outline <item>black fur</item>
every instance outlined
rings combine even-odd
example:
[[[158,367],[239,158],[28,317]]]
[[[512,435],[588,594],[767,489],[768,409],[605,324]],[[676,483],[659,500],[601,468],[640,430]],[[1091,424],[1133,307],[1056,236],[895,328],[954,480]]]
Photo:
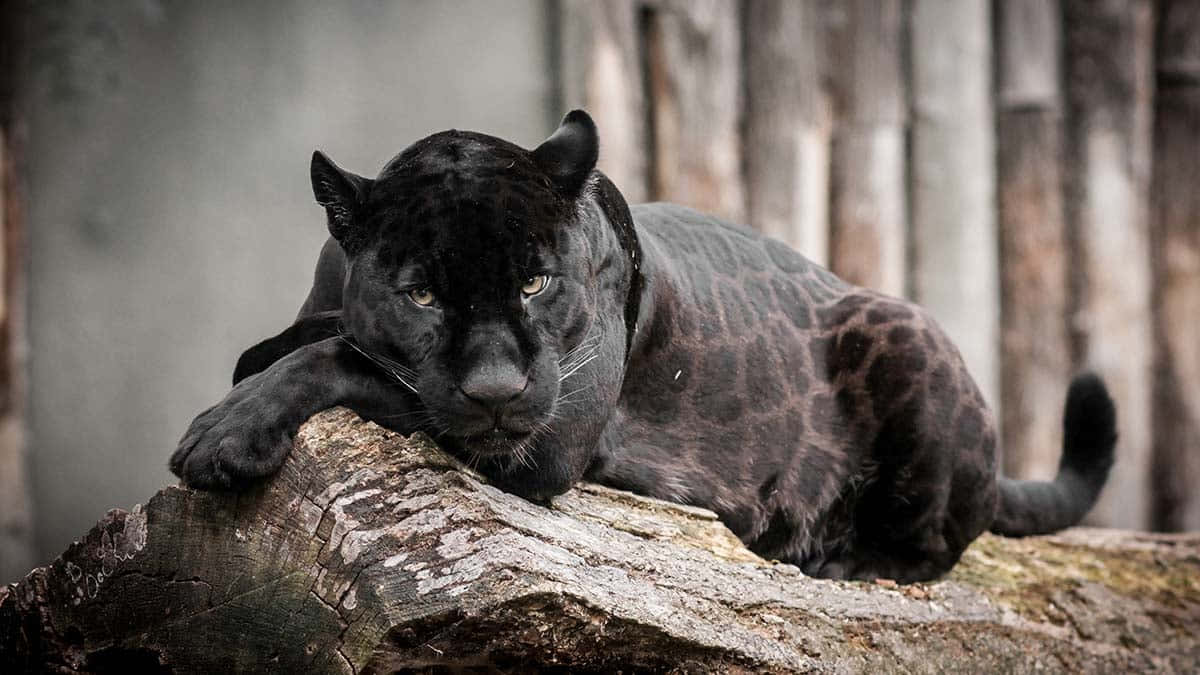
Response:
[[[312,289],[293,327],[247,351],[238,362],[233,392],[192,424],[171,461],[171,469],[196,488],[238,489],[279,469],[299,425],[313,413],[339,404],[402,434],[422,430],[511,493],[545,501],[584,478],[649,495],[711,508],[755,552],[798,564],[808,574],[838,578],[928,580],[951,568],[969,543],[988,527],[1008,535],[1044,532],[1074,524],[1091,507],[1112,463],[1116,415],[1099,378],[1084,375],[1073,384],[1066,411],[1063,465],[1053,484],[996,479],[994,422],[955,348],[921,307],[851,286],[774,240],[678,206],[653,204],[628,207],[615,186],[594,169],[599,145],[594,123],[576,110],[548,140],[532,152],[478,133],[448,131],[417,142],[392,160],[374,181],[343,171],[319,153],[313,156],[313,188],[334,236],[323,249]]]
[[[1021,536],[1050,533],[1078,523],[1096,501],[1114,461],[1114,449],[1117,438],[1115,407],[1102,381],[1094,375],[1086,374],[1075,378],[1071,385],[1064,414],[1064,431],[1063,452],[1057,477],[1053,483],[1000,479],[1001,503],[991,531],[1008,536]]]

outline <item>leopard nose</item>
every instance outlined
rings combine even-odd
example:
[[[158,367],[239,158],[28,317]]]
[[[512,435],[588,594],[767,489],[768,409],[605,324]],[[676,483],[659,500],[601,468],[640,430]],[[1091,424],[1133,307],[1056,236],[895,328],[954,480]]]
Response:
[[[528,376],[512,366],[505,367],[484,367],[470,374],[460,383],[460,388],[466,397],[490,409],[497,410],[520,395],[528,385]]]

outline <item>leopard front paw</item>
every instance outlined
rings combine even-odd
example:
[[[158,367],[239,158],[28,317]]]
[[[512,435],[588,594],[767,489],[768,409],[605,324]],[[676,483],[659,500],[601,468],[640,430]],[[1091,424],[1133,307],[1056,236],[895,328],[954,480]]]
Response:
[[[298,426],[294,421],[281,418],[274,412],[280,410],[279,403],[268,400],[253,388],[238,386],[224,400],[198,416],[192,423],[170,459],[170,468],[187,486],[205,490],[241,490],[279,470],[291,449]]]

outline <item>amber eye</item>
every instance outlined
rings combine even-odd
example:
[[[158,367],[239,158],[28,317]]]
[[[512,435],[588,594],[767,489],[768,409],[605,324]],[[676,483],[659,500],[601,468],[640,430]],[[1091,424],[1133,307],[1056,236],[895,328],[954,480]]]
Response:
[[[410,290],[408,293],[413,302],[421,306],[431,306],[436,298],[428,287]]]
[[[521,289],[522,293],[527,297],[536,295],[542,291],[548,283],[549,279],[548,275],[537,275],[527,279]]]

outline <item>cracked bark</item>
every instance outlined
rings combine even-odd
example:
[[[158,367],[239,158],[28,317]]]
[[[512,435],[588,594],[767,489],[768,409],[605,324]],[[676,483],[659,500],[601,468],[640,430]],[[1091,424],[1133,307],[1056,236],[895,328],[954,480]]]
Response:
[[[0,590],[0,672],[139,669],[167,672],[386,672],[444,666],[520,671],[554,667],[576,671],[651,670],[706,671],[914,670],[1021,671],[1037,668],[1097,671],[1192,670],[1200,663],[1200,537],[1083,530],[1019,541],[984,536],[946,580],[908,587],[809,580],[791,566],[763,561],[750,553],[708,512],[583,484],[546,509],[489,487],[424,440],[399,438],[342,410],[324,413],[307,424],[279,478],[245,495],[214,495],[168,486],[143,506],[110,512],[59,559]]]

